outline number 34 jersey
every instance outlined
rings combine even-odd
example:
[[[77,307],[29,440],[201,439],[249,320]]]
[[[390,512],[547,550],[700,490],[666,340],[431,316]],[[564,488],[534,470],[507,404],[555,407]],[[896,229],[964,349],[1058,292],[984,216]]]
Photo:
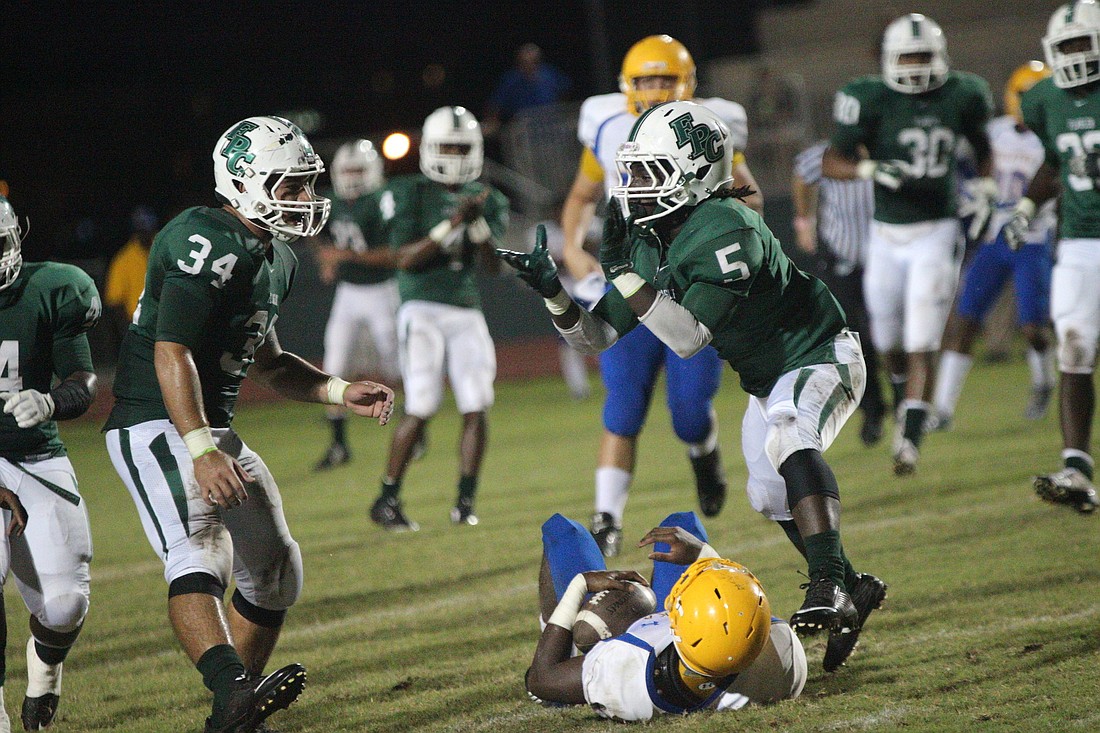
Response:
[[[1096,190],[1100,183],[1087,176],[1075,175],[1071,170],[1074,159],[1083,159],[1087,153],[1100,153],[1100,85],[1091,85],[1078,90],[1058,88],[1050,77],[1040,81],[1021,97],[1021,108],[1025,124],[1041,139],[1045,153],[1045,161],[1059,171],[1061,187],[1059,234],[1062,239],[1100,239],[1100,191]]]
[[[985,126],[991,116],[992,104],[988,84],[978,76],[964,72],[950,72],[942,87],[920,94],[909,94],[889,89],[881,77],[871,76],[855,79],[839,91],[834,102],[834,132],[831,140],[832,146],[847,157],[856,157],[859,145],[865,145],[872,160],[894,160],[902,163],[911,179],[895,192],[875,184],[875,220],[892,224],[905,224],[950,218],[956,215],[956,149],[961,137],[973,142],[985,136]]]
[[[274,327],[282,303],[291,288],[298,260],[286,243],[274,238],[267,247],[235,216],[226,210],[194,206],[178,215],[156,236],[150,254],[144,293],[122,345],[115,385],[116,402],[105,429],[126,427],[150,420],[168,418],[154,366],[154,349],[156,341],[177,342],[190,348],[198,371],[206,413],[212,427],[229,427],[241,383],[257,349]]]

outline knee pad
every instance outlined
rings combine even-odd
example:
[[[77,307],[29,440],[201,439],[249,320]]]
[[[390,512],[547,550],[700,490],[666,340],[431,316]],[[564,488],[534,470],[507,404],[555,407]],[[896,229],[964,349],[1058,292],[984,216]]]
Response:
[[[243,583],[238,580],[238,593],[253,606],[269,610],[284,610],[294,605],[300,595],[303,584],[303,566],[300,548],[297,542],[292,541],[287,545],[284,555],[271,570],[263,574],[264,587],[257,587],[255,579],[250,583]]]
[[[286,610],[272,610],[260,608],[245,599],[240,590],[236,588],[231,599],[234,607],[241,616],[255,625],[267,628],[280,628],[285,620]]]
[[[200,593],[212,595],[220,599],[224,597],[226,585],[213,575],[203,572],[192,572],[172,580],[169,585],[169,598],[181,595]]]
[[[679,396],[675,397],[670,394],[668,401],[674,432],[681,441],[688,444],[697,444],[706,441],[711,432],[713,425],[713,415],[710,399],[700,400]]]
[[[71,632],[80,628],[89,608],[89,599],[84,593],[76,592],[69,592],[45,598],[41,608],[35,615],[39,622],[49,630],[64,634]]]
[[[1059,332],[1057,355],[1059,371],[1074,374],[1091,374],[1094,370],[1096,358],[1096,346],[1095,341],[1086,338],[1080,330],[1071,327]]]
[[[793,509],[802,499],[812,495],[823,495],[839,501],[839,490],[835,476],[824,460],[822,454],[815,450],[808,449],[798,451],[790,455],[778,469],[787,487],[788,506]]]

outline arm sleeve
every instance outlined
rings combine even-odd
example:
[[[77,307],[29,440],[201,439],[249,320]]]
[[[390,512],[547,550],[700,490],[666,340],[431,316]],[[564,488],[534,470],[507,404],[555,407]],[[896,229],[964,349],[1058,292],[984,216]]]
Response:
[[[833,111],[834,127],[830,143],[846,157],[855,157],[858,153],[858,146],[867,142],[873,129],[874,119],[873,105],[866,104],[866,96],[858,84],[852,83],[839,90],[834,99]]]

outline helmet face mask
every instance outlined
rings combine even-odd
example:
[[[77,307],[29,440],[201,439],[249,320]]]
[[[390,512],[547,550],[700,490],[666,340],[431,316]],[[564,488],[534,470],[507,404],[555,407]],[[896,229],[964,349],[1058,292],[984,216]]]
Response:
[[[1073,88],[1100,80],[1100,5],[1094,0],[1079,0],[1056,9],[1050,20],[1047,33],[1042,42],[1047,61],[1053,72],[1054,84],[1060,88]]]
[[[460,106],[439,108],[425,119],[420,146],[420,167],[423,174],[431,180],[447,185],[459,185],[476,180],[481,174],[484,160],[483,141],[480,125],[472,113]]]
[[[920,14],[910,14],[893,21],[887,28],[883,37],[881,62],[883,79],[890,88],[907,94],[918,94],[938,88],[945,82],[950,69],[945,37],[939,25],[932,20]]]
[[[313,236],[320,232],[328,218],[331,202],[315,193],[317,177],[326,169],[299,127],[287,120],[271,116],[249,118],[226,130],[213,151],[216,194],[256,226],[290,243],[304,236]]]
[[[634,216],[633,223],[640,224],[655,221],[687,206],[695,206],[732,181],[732,148],[727,127],[712,111],[692,102],[672,102],[649,109],[637,120],[627,140],[617,152],[616,161],[622,184],[612,188],[611,194],[618,202],[625,217]]]
[[[13,208],[5,198],[0,197],[0,244],[3,248],[0,252],[0,292],[12,284],[18,276],[22,266],[21,245],[23,233]]]
[[[696,86],[696,67],[691,55],[681,43],[666,35],[658,35],[645,38],[633,45],[624,58],[619,80],[620,90],[627,98],[627,110],[636,116],[661,103],[692,99]]]
[[[330,175],[336,195],[345,200],[351,201],[379,189],[384,182],[383,162],[370,140],[360,139],[342,144],[335,154]]]
[[[758,580],[746,568],[732,561],[712,558],[698,560],[687,569],[671,590],[665,601],[676,651],[687,672],[706,678],[721,678],[743,671],[757,658],[769,638],[771,626],[770,605]]]

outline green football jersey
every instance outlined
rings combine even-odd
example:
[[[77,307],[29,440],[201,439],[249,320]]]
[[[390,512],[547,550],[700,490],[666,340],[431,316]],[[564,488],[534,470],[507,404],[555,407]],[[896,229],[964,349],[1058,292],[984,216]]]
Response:
[[[476,181],[462,185],[455,191],[420,174],[392,179],[387,189],[392,196],[393,207],[389,227],[390,244],[396,247],[421,239],[435,226],[452,215],[460,199],[480,195],[484,190],[489,192],[483,207],[483,215],[494,237],[499,241],[508,226],[509,206],[507,198],[495,188]],[[480,298],[474,278],[477,246],[466,240],[458,251],[449,255],[441,253],[421,269],[414,272],[401,270],[397,276],[401,301],[423,300],[470,308],[480,308]]]
[[[696,207],[668,248],[660,246],[655,237],[635,236],[632,246],[632,258],[637,274],[686,308],[712,332],[711,344],[739,375],[742,388],[750,394],[765,398],[781,375],[807,365],[837,362],[832,340],[846,327],[845,314],[823,282],[797,269],[782,250],[778,241],[758,214],[736,200],[711,198]],[[593,311],[623,334],[639,323],[619,291],[611,288]]]
[[[168,417],[154,366],[154,348],[157,340],[183,344],[191,350],[198,372],[207,419],[213,427],[229,427],[241,384],[259,346],[274,327],[282,304],[291,288],[298,260],[285,242],[274,238],[267,247],[233,214],[223,209],[193,207],[179,214],[158,233],[151,248],[144,292],[122,345],[115,384],[116,403],[106,425],[107,430]]]
[[[25,262],[16,280],[0,293],[0,391],[9,392],[32,388],[44,394],[50,391],[54,377],[64,379],[78,371],[93,372],[93,367],[86,333],[101,315],[101,301],[93,281],[83,270],[71,265],[50,262],[36,263]],[[28,429],[19,428],[11,415],[0,413],[0,456],[9,460],[21,461],[29,457],[44,458],[65,455],[65,449],[60,439],[56,420]]]
[[[1100,238],[1100,192],[1091,178],[1071,174],[1069,161],[1100,149],[1100,85],[1094,84],[1079,89],[1061,89],[1054,84],[1052,78],[1046,78],[1035,85],[1021,97],[1021,108],[1025,124],[1040,138],[1045,150],[1045,162],[1059,170],[1061,186],[1059,233],[1061,238]]]
[[[369,249],[390,247],[381,208],[384,192],[379,190],[350,201],[340,198],[330,191],[322,194],[331,199],[331,212],[326,228],[327,237],[339,249],[361,253]],[[395,272],[388,268],[374,267],[356,262],[342,262],[337,269],[337,280],[358,284],[375,284],[392,278]],[[392,209],[392,195],[386,199]]]
[[[872,160],[894,160],[902,162],[911,178],[897,192],[875,184],[875,220],[896,225],[950,218],[956,216],[956,148],[961,138],[967,138],[976,148],[989,146],[974,143],[985,137],[985,126],[992,113],[992,102],[988,83],[973,74],[951,71],[941,87],[921,94],[909,94],[890,89],[879,76],[866,76],[850,82],[837,93],[833,109],[835,125],[831,144],[845,156],[858,157],[858,146],[865,145]]]

